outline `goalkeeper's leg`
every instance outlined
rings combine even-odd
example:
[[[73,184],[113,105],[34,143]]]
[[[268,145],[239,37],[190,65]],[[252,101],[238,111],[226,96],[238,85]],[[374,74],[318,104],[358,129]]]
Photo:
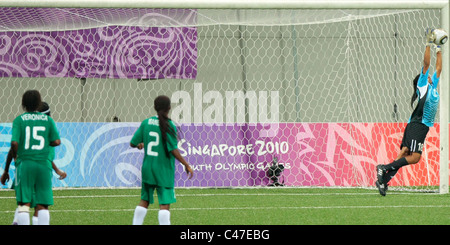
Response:
[[[407,164],[406,159],[405,157],[409,155],[410,153],[409,148],[405,146],[403,146],[398,156],[391,164],[387,165],[378,165],[377,168],[377,178],[376,185],[379,191],[382,196],[385,196],[388,189],[388,183],[396,174],[401,166],[397,167],[399,168],[388,168],[388,166],[395,165],[402,165]]]
[[[397,170],[393,170],[389,171],[384,175],[383,182],[384,183],[387,185],[389,181],[393,178],[398,171],[398,168]],[[408,148],[409,147],[403,146],[398,156],[394,161],[400,160],[401,159],[411,154],[410,153],[410,152]],[[387,186],[386,187],[387,189]]]

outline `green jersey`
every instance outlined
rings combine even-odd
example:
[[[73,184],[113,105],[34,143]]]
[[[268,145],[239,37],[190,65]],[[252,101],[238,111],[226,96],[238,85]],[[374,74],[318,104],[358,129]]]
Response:
[[[174,187],[175,175],[175,158],[173,154],[169,154],[169,159],[166,155],[162,142],[161,131],[159,125],[159,120],[156,116],[144,120],[131,139],[131,144],[137,145],[144,142],[144,157],[142,167],[142,182],[151,185],[156,185],[162,187]],[[167,133],[167,148],[169,152],[177,148],[177,137]],[[169,119],[169,124],[174,130],[176,136],[176,125]]]
[[[55,149],[54,147],[50,147],[49,156],[48,155],[48,160],[50,164],[50,167],[52,162],[53,162],[56,155],[55,154]],[[14,161],[14,164],[16,168],[18,167],[20,163],[19,159],[16,159],[16,161]]]
[[[17,161],[30,160],[45,164],[52,164],[47,160],[54,157],[54,153],[51,149],[50,142],[60,139],[54,120],[50,117],[40,112],[27,112],[17,117],[13,122],[12,133],[12,141],[18,142],[19,145],[17,155]]]

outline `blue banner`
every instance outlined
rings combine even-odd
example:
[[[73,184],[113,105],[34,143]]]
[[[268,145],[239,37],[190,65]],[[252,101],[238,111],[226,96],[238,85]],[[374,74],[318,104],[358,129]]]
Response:
[[[129,146],[130,140],[140,123],[56,123],[58,129],[60,133],[62,144],[55,148],[55,157],[54,161],[55,165],[69,175],[63,180],[57,180],[58,175],[54,174],[53,187],[108,187],[112,186],[117,187],[140,186],[140,169],[142,164],[143,152]],[[10,123],[0,124],[0,159],[2,159],[1,171],[3,174],[6,158],[10,147],[12,124]],[[10,169],[10,180],[6,186],[2,186],[2,188],[10,188],[13,182],[15,170],[14,163],[12,163]]]

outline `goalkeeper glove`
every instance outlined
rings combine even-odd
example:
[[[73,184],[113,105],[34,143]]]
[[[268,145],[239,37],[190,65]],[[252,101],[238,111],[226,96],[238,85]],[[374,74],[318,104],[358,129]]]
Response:
[[[434,43],[435,37],[434,33],[434,29],[430,28],[427,28],[425,33],[426,35],[426,46],[430,46]]]
[[[436,51],[436,53],[441,52],[441,46],[439,45],[435,45]]]

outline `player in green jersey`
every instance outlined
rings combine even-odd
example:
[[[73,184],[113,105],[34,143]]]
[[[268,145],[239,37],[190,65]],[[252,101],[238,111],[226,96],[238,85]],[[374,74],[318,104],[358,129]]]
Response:
[[[154,203],[153,194],[156,188],[160,209],[158,215],[159,225],[170,225],[170,204],[176,202],[174,189],[175,175],[175,158],[184,165],[186,172],[191,180],[193,176],[193,171],[190,166],[181,155],[177,148],[177,130],[175,124],[168,117],[171,101],[167,96],[158,96],[154,101],[154,108],[158,115],[144,120],[133,136],[130,143],[131,147],[140,149],[144,149],[144,157],[142,167],[142,177],[141,200],[134,213],[133,221],[133,225],[142,225],[149,205]]]
[[[18,214],[17,216],[19,225],[30,225],[29,212],[32,199],[35,198],[36,206],[38,210],[39,224],[48,225],[50,217],[48,207],[53,204],[52,181],[52,165],[48,160],[51,148],[60,145],[61,141],[55,123],[52,118],[38,111],[42,105],[41,94],[36,90],[28,90],[23,94],[22,101],[22,106],[25,112],[13,121],[11,144],[11,157],[21,163],[16,170],[15,186],[16,192],[16,199],[18,203]]]
[[[11,148],[8,153],[5,166],[4,171],[0,179],[1,184],[5,185],[9,180],[9,168],[12,161],[12,153]],[[52,168],[59,177],[58,179],[62,180],[67,177],[67,173],[64,171],[59,169],[53,161],[55,156],[55,152],[53,147],[51,147],[48,159],[52,163]],[[38,222],[38,209],[36,208],[36,204],[33,198],[31,202],[31,208],[34,208],[34,214],[32,218],[32,224],[37,226]],[[39,111],[49,116],[51,116],[50,108],[47,102],[42,102],[42,106]],[[18,222],[17,221],[18,207],[15,212],[14,219],[12,224],[17,226]],[[19,166],[20,162],[17,162],[17,159],[14,159],[16,168]],[[14,184],[15,182],[13,179],[13,185],[10,187],[13,189],[15,188]]]

